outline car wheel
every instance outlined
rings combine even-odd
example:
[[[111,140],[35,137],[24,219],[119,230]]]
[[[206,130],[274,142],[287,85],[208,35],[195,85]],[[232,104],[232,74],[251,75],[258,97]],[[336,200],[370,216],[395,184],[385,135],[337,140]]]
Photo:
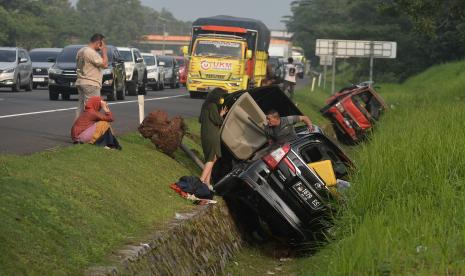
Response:
[[[16,81],[17,82],[13,84],[12,88],[12,92],[19,92],[21,88],[21,84],[20,81],[21,81],[19,76],[18,74]]]
[[[61,95],[62,100],[70,101],[68,100],[70,100],[70,96],[69,92],[62,92]]]
[[[113,81],[112,91],[107,96],[107,101],[115,101],[117,97],[117,87],[116,83],[117,84],[116,80]]]
[[[144,75],[142,83],[138,88],[138,94],[141,95],[146,95],[146,91],[147,77],[147,73],[145,72],[144,71]]]
[[[56,90],[52,89],[49,88],[49,99],[54,101],[58,100],[59,93]]]
[[[122,87],[120,88],[122,89],[118,90],[117,95],[117,100],[124,100],[125,98],[126,91],[126,87],[124,83],[124,80],[123,82],[120,86]]]
[[[134,73],[131,81],[127,83],[127,87],[128,95],[134,96],[137,95],[138,77],[136,73]]]
[[[29,81],[26,87],[25,86],[26,91],[32,91],[33,87],[33,81],[32,76],[30,76]]]
[[[160,82],[159,86],[159,90],[164,90],[165,86],[164,88],[164,80]]]

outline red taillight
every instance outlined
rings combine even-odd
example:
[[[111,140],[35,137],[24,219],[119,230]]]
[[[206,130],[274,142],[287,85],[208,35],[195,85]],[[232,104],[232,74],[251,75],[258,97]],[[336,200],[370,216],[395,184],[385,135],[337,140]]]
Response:
[[[275,169],[278,165],[281,160],[285,157],[290,150],[290,148],[291,148],[289,144],[287,144],[275,150],[262,158],[263,160],[267,165],[270,169]]]

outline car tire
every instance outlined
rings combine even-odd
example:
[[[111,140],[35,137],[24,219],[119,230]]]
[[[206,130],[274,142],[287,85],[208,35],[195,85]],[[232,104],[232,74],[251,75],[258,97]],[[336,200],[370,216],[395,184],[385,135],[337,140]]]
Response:
[[[124,100],[125,98],[126,90],[126,86],[124,82],[124,80],[121,85],[120,83],[121,89],[117,91],[117,100]]]
[[[56,90],[52,89],[49,88],[49,99],[53,101],[54,101],[58,100],[59,94]]]
[[[117,97],[117,85],[116,85],[117,83],[115,79],[113,82],[112,90],[107,96],[107,101],[115,101]]]
[[[33,81],[32,76],[30,76],[29,81],[25,88],[26,91],[32,91],[33,87]]]
[[[127,89],[128,95],[134,96],[137,95],[138,81],[138,77],[136,73],[134,73],[131,81],[127,83]]]
[[[21,82],[19,75],[18,75],[16,79],[16,81],[13,85],[12,88],[12,92],[19,92],[21,88],[21,84],[20,80]]]
[[[144,72],[144,76],[142,82],[142,83],[138,88],[138,95],[146,95],[146,92],[147,88],[146,90],[147,80],[147,72]]]
[[[37,83],[33,83],[33,89],[37,89],[38,88],[38,84]]]
[[[68,101],[70,100],[70,96],[69,92],[62,92],[61,95],[61,99],[64,100]]]
[[[164,85],[164,81],[161,81],[159,85],[159,90],[164,90],[165,89]]]
[[[170,85],[171,90],[172,89],[176,88],[176,81],[174,78]]]

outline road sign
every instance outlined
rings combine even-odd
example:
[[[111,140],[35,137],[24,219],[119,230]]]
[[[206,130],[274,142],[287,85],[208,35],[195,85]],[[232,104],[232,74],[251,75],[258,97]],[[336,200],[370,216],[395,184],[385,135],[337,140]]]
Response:
[[[320,64],[326,65],[326,57],[324,62],[321,57],[325,56],[329,56],[333,59],[332,63],[333,69],[332,92],[335,93],[335,76],[336,58],[347,58],[351,57],[364,58],[370,58],[370,82],[373,83],[373,66],[375,58],[389,58],[391,59],[396,58],[397,46],[397,42],[381,41],[346,40],[322,39],[317,39],[316,43],[315,54],[316,56],[320,56]]]
[[[332,56],[334,55],[338,58],[346,57],[373,58],[396,58],[397,42],[379,41],[348,40],[317,39],[316,46],[316,56],[323,56],[327,55]]]
[[[326,55],[321,55],[323,56],[319,56],[320,60],[320,65],[325,66],[323,65],[327,65],[331,66],[332,64],[332,56]]]

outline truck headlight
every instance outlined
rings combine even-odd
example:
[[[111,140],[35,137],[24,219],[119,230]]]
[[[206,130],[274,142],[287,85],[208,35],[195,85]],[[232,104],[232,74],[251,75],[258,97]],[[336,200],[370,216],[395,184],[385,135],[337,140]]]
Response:
[[[189,73],[189,77],[195,78],[199,78],[200,76],[200,74],[198,73]]]

